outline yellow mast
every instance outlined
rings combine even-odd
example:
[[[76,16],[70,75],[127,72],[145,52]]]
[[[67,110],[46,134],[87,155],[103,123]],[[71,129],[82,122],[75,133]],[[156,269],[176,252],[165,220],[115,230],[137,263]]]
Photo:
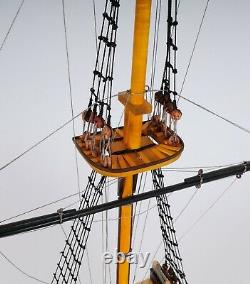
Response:
[[[149,104],[144,99],[147,63],[150,22],[151,8],[151,0],[136,0],[135,20],[134,29],[133,58],[132,64],[131,87],[130,94],[125,105],[124,132],[124,141],[129,149],[138,149],[141,145],[141,134],[143,113],[148,113]],[[121,207],[119,211],[118,246],[118,252],[122,252],[128,254],[131,250],[132,224],[132,219],[133,209],[131,205]],[[122,198],[132,195],[136,182],[132,175],[121,179],[119,189],[119,197]],[[129,263],[126,261],[117,265],[117,284],[129,284],[130,267]],[[132,112],[135,109],[137,110],[137,115]]]

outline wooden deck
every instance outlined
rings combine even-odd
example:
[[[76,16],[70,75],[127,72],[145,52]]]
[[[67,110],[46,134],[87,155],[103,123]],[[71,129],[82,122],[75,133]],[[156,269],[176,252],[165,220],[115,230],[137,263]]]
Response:
[[[100,161],[100,157],[94,157],[91,152],[92,151],[86,149],[84,140],[81,135],[74,138],[72,138],[78,150],[84,158],[90,165],[94,169],[99,173],[106,176],[119,177],[124,177],[130,175],[152,170],[171,164],[179,158],[184,148],[183,142],[180,138],[180,144],[177,146],[171,146],[164,143],[164,133],[155,131],[150,133],[150,135],[141,135],[141,148],[134,150],[127,149],[123,141],[123,127],[114,129],[114,138],[111,145],[112,155],[112,167],[110,168],[103,167]],[[99,145],[100,137],[99,132],[96,136],[96,145]]]

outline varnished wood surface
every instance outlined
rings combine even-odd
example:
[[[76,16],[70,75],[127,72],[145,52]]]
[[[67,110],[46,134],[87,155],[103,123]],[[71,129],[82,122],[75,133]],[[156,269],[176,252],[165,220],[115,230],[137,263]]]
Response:
[[[81,136],[76,136],[73,140],[78,150],[84,158],[90,165],[93,168],[98,172],[103,175],[117,177],[122,177],[138,173],[155,169],[170,164],[179,158],[184,148],[183,142],[180,138],[180,144],[177,146],[171,146],[163,143],[164,141],[164,136],[163,132],[154,132],[147,136],[142,134],[141,139],[141,148],[133,150],[128,150],[123,140],[123,128],[121,127],[114,130],[114,138],[111,145],[112,157],[112,168],[107,168],[103,167],[100,161],[100,157],[94,157],[91,152],[92,151],[85,148],[85,143]],[[100,132],[96,136],[96,144],[98,149],[100,139]]]

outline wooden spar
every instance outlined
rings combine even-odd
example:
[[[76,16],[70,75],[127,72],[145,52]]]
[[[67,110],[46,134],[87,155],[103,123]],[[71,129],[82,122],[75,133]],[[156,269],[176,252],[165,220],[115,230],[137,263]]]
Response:
[[[130,95],[129,95],[125,104],[124,131],[124,141],[129,149],[138,149],[141,145],[142,120],[143,118],[144,110],[149,105],[144,98],[147,63],[150,22],[151,10],[151,0],[137,0],[136,3],[135,16],[134,31],[133,54],[132,64],[131,85]],[[131,251],[132,225],[133,208],[131,204],[120,208],[119,211],[118,239],[118,252],[122,252],[126,254]],[[130,175],[122,179],[121,185],[119,189],[119,197],[122,198],[132,196],[136,183],[132,175]],[[117,284],[129,284],[130,269],[130,265],[128,261],[117,264]],[[137,107],[143,111],[139,114],[135,114],[130,110],[133,106]],[[149,108],[149,112],[151,112],[151,105]]]
[[[195,186],[198,187],[202,184],[204,184],[225,178],[237,175],[235,176],[239,178],[246,172],[250,171],[250,161],[247,161],[238,165],[228,167],[206,173],[201,176],[197,175],[184,179],[184,182],[172,185],[162,188],[155,190],[148,191],[122,199],[118,200],[114,200],[107,203],[97,205],[97,206],[87,208],[79,210],[64,210],[61,216],[57,213],[48,214],[19,221],[7,224],[0,225],[0,238],[2,238],[34,230],[39,229],[73,220],[84,216],[98,213],[116,208],[127,206],[141,201],[160,196],[185,189]]]

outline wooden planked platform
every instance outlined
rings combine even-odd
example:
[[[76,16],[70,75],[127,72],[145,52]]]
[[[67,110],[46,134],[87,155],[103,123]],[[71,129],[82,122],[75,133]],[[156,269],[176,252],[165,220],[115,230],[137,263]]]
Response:
[[[90,164],[91,167],[99,173],[105,176],[118,177],[123,177],[159,168],[172,163],[179,158],[184,148],[183,141],[179,138],[181,143],[177,146],[171,146],[164,143],[164,136],[163,132],[155,131],[145,136],[145,126],[141,138],[141,148],[134,150],[127,149],[123,141],[123,127],[114,129],[114,138],[111,145],[112,157],[112,164],[111,168],[104,167],[100,162],[100,157],[93,157],[91,150],[86,149],[84,140],[82,136],[73,137],[73,140],[78,150],[86,161]],[[96,144],[98,149],[100,138],[100,133],[97,133],[96,138]],[[144,127],[145,125],[147,122],[144,122]]]

